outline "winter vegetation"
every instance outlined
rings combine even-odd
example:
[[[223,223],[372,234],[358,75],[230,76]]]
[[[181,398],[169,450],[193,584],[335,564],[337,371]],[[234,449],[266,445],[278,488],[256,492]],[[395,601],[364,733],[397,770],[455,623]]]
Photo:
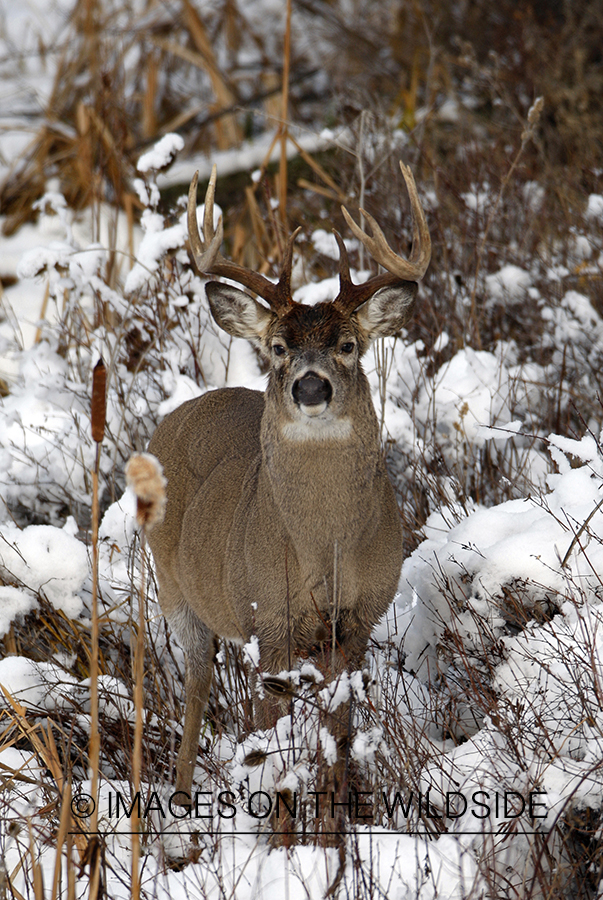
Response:
[[[316,0],[53,1],[4,2],[1,13],[0,224],[0,896],[8,898],[266,898],[455,898],[598,898],[603,892],[603,147],[603,14],[598,2],[487,2]],[[413,239],[399,159],[412,167],[430,227],[434,253],[407,331],[374,344],[364,359],[405,532],[405,558],[392,608],[374,630],[363,670],[336,678],[305,660],[288,674],[289,712],[268,732],[253,729],[251,680],[264,674],[257,639],[240,648],[221,642],[195,770],[195,803],[189,814],[172,802],[174,765],[184,715],[184,656],[159,611],[145,533],[164,484],[145,450],[157,423],[186,400],[224,385],[264,389],[265,368],[252,346],[219,330],[210,317],[202,278],[190,262],[185,210],[188,182],[197,169],[203,186],[215,161],[228,256],[271,277],[277,274],[286,236],[301,224],[293,270],[296,300],[311,304],[337,295],[335,227],[344,236],[357,282],[371,276],[371,263],[344,223],[339,206],[375,215],[395,248],[407,253]],[[336,809],[328,775],[343,753],[349,778],[349,802]],[[330,722],[343,702],[351,707],[347,746],[337,745]]]

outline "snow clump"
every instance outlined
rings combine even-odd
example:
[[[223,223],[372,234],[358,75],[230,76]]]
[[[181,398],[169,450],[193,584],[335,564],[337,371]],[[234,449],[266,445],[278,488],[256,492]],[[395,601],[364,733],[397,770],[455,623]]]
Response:
[[[88,555],[85,547],[74,535],[75,521],[70,517],[63,529],[48,525],[33,525],[20,529],[11,524],[3,525],[0,543],[0,571],[6,580],[15,580],[34,593],[42,591],[51,604],[70,618],[77,618],[83,609],[83,602],[79,594],[88,575]],[[28,597],[25,601],[28,612],[32,604]]]
[[[599,507],[603,498],[603,461],[595,440],[587,435],[579,441],[550,435],[549,450],[560,472],[547,476],[548,492],[541,497],[531,496],[486,508],[477,505],[455,525],[445,511],[437,511],[431,514],[424,528],[426,538],[403,564],[398,604],[408,618],[408,630],[405,641],[406,667],[418,673],[438,665],[438,646],[451,621],[451,596],[457,599],[458,627],[468,645],[478,646],[483,639],[482,624],[488,623],[487,631],[495,637],[502,637],[507,622],[504,604],[505,589],[517,584],[529,584],[532,607],[545,598],[560,605],[569,597],[580,603],[585,591],[598,598],[600,587],[599,573],[603,570],[603,510]],[[579,534],[583,522],[589,527]],[[571,459],[581,464],[572,466]]]
[[[145,173],[151,170],[158,171],[168,166],[172,163],[176,156],[184,147],[184,140],[180,135],[173,133],[168,133],[161,138],[151,149],[140,157],[137,164],[138,171]]]
[[[507,264],[497,272],[486,277],[486,286],[489,297],[494,301],[515,303],[520,302],[524,299],[526,292],[532,285],[532,279],[529,273],[515,265]]]

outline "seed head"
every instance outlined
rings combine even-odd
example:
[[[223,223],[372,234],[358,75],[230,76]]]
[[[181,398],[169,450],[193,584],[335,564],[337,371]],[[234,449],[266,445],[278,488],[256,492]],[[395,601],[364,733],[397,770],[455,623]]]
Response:
[[[148,453],[136,453],[128,461],[125,471],[127,484],[135,492],[137,499],[137,521],[139,526],[148,530],[163,521],[167,499],[165,489],[167,482],[160,464],[156,457]]]
[[[91,408],[91,428],[93,440],[97,443],[101,443],[103,441],[106,419],[106,369],[102,357],[97,363],[93,372],[93,382]]]

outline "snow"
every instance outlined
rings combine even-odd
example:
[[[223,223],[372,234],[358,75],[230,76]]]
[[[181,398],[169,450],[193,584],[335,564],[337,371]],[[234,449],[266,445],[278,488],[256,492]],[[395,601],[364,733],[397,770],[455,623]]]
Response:
[[[178,152],[184,148],[184,140],[179,134],[170,133],[165,135],[155,144],[151,150],[141,156],[138,161],[137,166],[138,171],[145,173],[151,170],[158,171],[170,165],[176,156]]]
[[[3,637],[9,630],[13,621],[27,614],[37,607],[37,602],[34,592],[27,590],[6,585],[0,587],[0,637]]]
[[[2,305],[6,313],[6,320],[0,319],[0,342],[5,341],[10,345],[14,344],[16,335],[20,347],[28,351],[39,337],[39,328],[44,325],[42,318],[55,324],[60,318],[59,307],[55,294],[60,291],[62,296],[70,286],[70,280],[58,274],[57,267],[63,266],[76,281],[82,285],[84,275],[89,285],[93,275],[106,260],[112,232],[116,247],[127,247],[129,240],[129,228],[125,214],[121,211],[117,216],[105,205],[101,206],[99,235],[95,240],[93,236],[97,230],[95,218],[90,212],[77,214],[62,204],[62,197],[51,189],[38,203],[41,211],[37,225],[26,224],[13,235],[2,238],[2,253],[0,257],[0,277],[19,280],[3,289]],[[14,381],[17,375],[17,366],[7,353],[0,353],[0,376]],[[132,236],[135,249],[140,241],[140,228],[135,226]],[[117,272],[124,266],[124,255],[119,255],[116,261]],[[48,287],[50,299],[44,317],[42,311]],[[106,285],[96,284],[97,289],[107,293]],[[38,273],[44,273],[45,278],[37,277]]]
[[[508,501],[491,508],[476,508],[451,528],[440,512],[432,513],[425,527],[426,540],[403,562],[399,604],[411,621],[405,643],[408,668],[418,671],[434,663],[439,642],[449,619],[448,598],[439,588],[443,581],[458,586],[457,593],[462,592],[468,612],[460,614],[459,623],[467,640],[479,641],[479,620],[471,617],[475,611],[486,618],[494,635],[501,633],[505,620],[496,601],[505,589],[518,582],[532,582],[531,603],[547,594],[553,596],[574,595],[577,603],[583,591],[597,591],[598,573],[603,565],[603,550],[592,537],[603,532],[601,481],[603,470],[595,441],[588,436],[578,441],[551,435],[549,449],[559,468],[559,474],[548,475],[549,492],[542,497]],[[580,541],[574,541],[584,521],[589,521],[589,528]],[[570,465],[569,455],[582,462],[577,468]],[[417,615],[417,598],[419,608],[425,611]]]
[[[603,222],[603,195],[591,194],[588,199],[586,212],[587,216],[600,222]]]
[[[335,764],[338,758],[336,740],[326,727],[324,726],[320,728],[319,735],[320,742],[326,763],[331,766]]]
[[[489,351],[477,351],[467,348],[460,351],[448,362],[443,364],[436,374],[433,387],[424,387],[419,395],[418,404],[421,418],[428,420],[432,414],[440,438],[455,443],[466,441],[473,444],[481,445],[486,437],[481,427],[495,424],[501,428],[507,428],[510,423],[509,404],[509,382],[498,377],[504,360]]]
[[[316,229],[312,235],[312,242],[317,252],[333,260],[339,260],[339,250],[335,236],[332,232],[330,233],[322,229]],[[358,241],[354,239],[344,239],[345,248],[349,252],[358,248]]]
[[[559,341],[561,347],[565,341],[584,342],[585,337],[591,338],[595,345],[603,336],[603,321],[586,296],[578,291],[570,290],[565,293],[559,305],[554,309],[544,307],[541,314],[544,320],[551,323],[554,328],[552,339],[553,343]]]
[[[71,618],[77,618],[82,611],[83,603],[79,594],[88,575],[88,556],[85,546],[70,533],[70,522],[63,529],[46,525],[31,525],[21,530],[10,524],[3,526],[0,543],[0,572],[6,577],[14,578],[32,592],[42,591],[53,606]],[[30,599],[26,598],[26,604],[30,604]],[[17,598],[13,594],[12,603]]]
[[[214,151],[210,158],[204,155],[194,156],[185,160],[178,160],[165,172],[160,172],[157,177],[158,187],[163,188],[190,182],[195,171],[199,171],[199,180],[201,184],[210,179],[212,167],[216,163],[219,172],[224,176],[240,172],[254,172],[266,161],[272,140],[272,133],[265,133],[250,141],[244,141],[235,151]],[[316,153],[338,144],[345,144],[350,136],[347,129],[339,128],[335,131],[323,130],[319,135],[291,125],[290,131],[299,145],[308,153]],[[280,144],[276,144],[268,158],[270,162],[278,160],[281,152]],[[298,151],[292,142],[287,142],[286,153],[288,159],[296,156]]]
[[[492,198],[488,184],[480,185],[475,184],[471,192],[463,193],[462,198],[467,208],[472,211],[478,214],[484,214],[492,202]]]
[[[183,213],[178,223],[170,228],[164,228],[163,217],[158,214],[147,209],[143,214],[141,222],[144,233],[137,255],[136,262],[126,279],[124,293],[128,295],[141,290],[148,282],[151,276],[158,271],[160,262],[168,250],[175,250],[183,247],[187,235],[186,214]]]
[[[30,709],[54,710],[59,705],[68,703],[69,687],[77,684],[77,679],[67,673],[56,663],[38,662],[22,657],[8,657],[0,661],[0,685],[19,703]]]
[[[338,679],[321,691],[319,695],[325,704],[326,708],[332,713],[336,710],[350,699],[350,678],[347,672],[344,672]]]
[[[250,641],[244,646],[243,650],[245,661],[249,663],[252,667],[257,669],[259,667],[260,659],[260,650],[257,635],[253,635]]]
[[[515,265],[507,264],[496,273],[486,277],[486,283],[489,296],[494,300],[501,302],[505,300],[512,303],[519,302],[523,299],[527,290],[532,285],[532,279],[529,273]]]
[[[523,196],[526,203],[531,210],[538,211],[541,207],[546,194],[543,187],[534,181],[527,181],[523,188]]]
[[[183,403],[194,398],[202,395],[203,391],[189,376],[182,374],[175,375],[169,371],[164,374],[164,386],[169,397],[158,405],[158,414],[163,418],[178,407]]]

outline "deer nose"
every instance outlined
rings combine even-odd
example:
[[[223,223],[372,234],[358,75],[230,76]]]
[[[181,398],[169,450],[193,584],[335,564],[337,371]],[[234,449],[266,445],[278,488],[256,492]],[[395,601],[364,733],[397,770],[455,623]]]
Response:
[[[328,404],[332,396],[332,387],[329,381],[321,377],[315,372],[309,371],[301,378],[296,380],[293,385],[292,392],[293,398],[296,403],[301,406],[316,406],[322,404]]]

